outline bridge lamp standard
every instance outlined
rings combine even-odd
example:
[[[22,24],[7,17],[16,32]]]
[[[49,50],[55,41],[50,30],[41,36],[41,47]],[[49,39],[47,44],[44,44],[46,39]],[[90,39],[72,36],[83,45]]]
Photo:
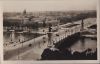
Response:
[[[81,23],[81,31],[85,30],[84,29],[84,19],[86,19],[88,15],[86,14],[80,14],[80,19],[82,20]]]
[[[48,46],[52,47],[53,46],[52,37],[53,36],[52,33],[53,33],[52,30],[52,24],[50,22],[49,27],[48,31],[49,29],[48,36]]]
[[[67,37],[68,29],[66,27],[65,35],[65,39]]]

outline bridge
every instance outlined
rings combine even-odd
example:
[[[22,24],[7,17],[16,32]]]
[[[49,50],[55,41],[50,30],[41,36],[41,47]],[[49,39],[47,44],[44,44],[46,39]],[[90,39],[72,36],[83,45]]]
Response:
[[[58,30],[53,32],[37,32],[36,33],[45,34],[45,35],[35,38],[25,42],[21,43],[20,42],[12,44],[5,46],[4,45],[4,50],[5,54],[3,55],[7,55],[5,57],[7,56],[8,58],[6,59],[15,59],[13,58],[19,59],[23,59],[18,57],[21,56],[23,56],[25,53],[26,52],[33,49],[35,45],[36,46],[40,46],[41,47],[42,45],[42,48],[38,48],[40,49],[42,49],[37,52],[35,51],[37,53],[40,55],[41,55],[44,49],[48,46],[54,46],[53,43],[57,43],[63,39],[67,38],[67,37],[79,32],[83,32],[87,30],[87,27],[89,27],[95,24],[96,24],[96,18],[87,18],[89,19],[85,19],[84,22],[84,30],[81,30],[81,25],[82,27],[81,22],[83,21],[79,20],[81,21],[75,21],[77,22],[62,25],[59,25],[59,27],[57,26],[51,28],[54,29],[58,28]],[[48,37],[49,33],[51,35],[52,36]],[[36,32],[34,32],[32,32],[34,33]],[[30,48],[29,46],[30,44]],[[19,51],[20,50],[22,51]]]

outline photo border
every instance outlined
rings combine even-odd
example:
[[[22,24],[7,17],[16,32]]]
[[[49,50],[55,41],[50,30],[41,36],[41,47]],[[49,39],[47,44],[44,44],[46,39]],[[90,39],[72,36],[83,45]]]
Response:
[[[99,62],[100,58],[100,49],[99,51],[100,45],[100,6],[99,8],[100,4],[100,0],[96,0],[97,2],[97,50],[98,52],[97,57],[98,59],[96,60],[48,60],[50,61],[44,60],[40,61],[26,60],[28,61],[24,60],[20,60],[16,61],[18,60],[14,61],[16,60],[10,61],[6,60],[8,61],[4,60],[3,60],[3,16],[2,18],[3,14],[2,15],[3,11],[3,7],[1,7],[2,5],[4,4],[0,3],[0,8],[1,8],[0,11],[0,17],[1,19],[0,20],[1,22],[2,21],[1,23],[0,21],[0,34],[1,35],[0,38],[0,43],[1,41],[0,48],[0,59],[2,64],[55,64],[55,63],[59,64],[60,62],[60,64],[69,63],[67,64],[72,63],[72,64],[75,63],[73,64],[77,63],[75,64],[80,63],[100,63],[100,60]],[[23,1],[24,1],[25,0],[23,0]],[[63,1],[64,0],[62,0],[62,1]]]

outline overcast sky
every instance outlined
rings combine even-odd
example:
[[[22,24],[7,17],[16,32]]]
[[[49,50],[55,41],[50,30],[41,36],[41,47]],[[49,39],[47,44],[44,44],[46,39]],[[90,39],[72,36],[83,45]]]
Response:
[[[96,4],[97,6],[96,0],[22,0],[24,1],[20,0],[11,0],[7,1],[9,0],[4,0],[3,3],[3,10],[7,12],[14,12],[14,11],[18,12],[16,11],[20,12],[24,10],[25,9],[30,12],[31,11],[59,11],[74,10],[96,10]]]

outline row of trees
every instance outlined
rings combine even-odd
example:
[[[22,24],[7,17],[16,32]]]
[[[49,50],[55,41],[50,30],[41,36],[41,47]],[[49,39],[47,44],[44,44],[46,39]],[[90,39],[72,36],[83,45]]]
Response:
[[[41,20],[41,23],[35,22],[33,20],[28,20],[26,23],[23,23],[23,21],[22,20],[16,19],[15,20],[14,19],[4,19],[3,26],[11,27],[10,26],[15,26],[15,27],[23,26],[23,27],[26,26],[26,27],[31,27],[32,28],[35,29],[35,28],[39,28],[39,27],[47,27],[49,25],[48,22],[46,21],[46,18],[44,18],[44,20]],[[85,18],[89,18],[89,17],[96,17],[96,12],[80,13],[80,14],[70,14],[70,17],[67,16],[59,16],[57,18],[58,21],[60,21],[61,24],[64,24],[69,22],[77,21],[77,20],[85,19]],[[30,19],[30,18],[29,18]],[[32,18],[31,18],[32,19]],[[34,18],[33,18],[34,19]],[[47,23],[46,23],[47,22]]]
[[[93,18],[97,16],[96,13],[96,11],[92,12],[84,13],[82,13],[74,15],[75,14],[71,14],[70,17],[64,16],[66,17],[59,17],[58,20],[60,20],[61,23],[64,23],[71,22],[83,19],[89,18]]]

